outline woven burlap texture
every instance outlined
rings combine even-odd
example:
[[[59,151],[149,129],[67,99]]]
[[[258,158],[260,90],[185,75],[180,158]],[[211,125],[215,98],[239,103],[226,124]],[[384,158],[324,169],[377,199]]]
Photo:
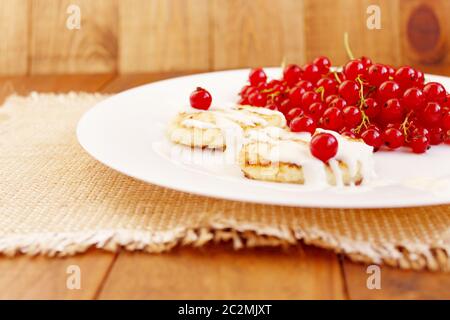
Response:
[[[201,246],[211,242],[231,241],[236,248],[260,246],[275,246],[294,245],[301,242],[327,248],[346,255],[353,260],[375,263],[383,263],[404,268],[442,270],[450,270],[450,206],[384,210],[340,210],[295,208],[261,205],[219,200],[178,192],[141,182],[118,173],[99,163],[84,152],[77,142],[75,132],[77,123],[84,111],[106,96],[81,93],[73,93],[61,95],[34,93],[27,97],[11,96],[0,110],[0,252],[9,255],[18,253],[62,256],[82,252],[93,246],[113,251],[119,248],[157,252],[167,251],[177,245]]]

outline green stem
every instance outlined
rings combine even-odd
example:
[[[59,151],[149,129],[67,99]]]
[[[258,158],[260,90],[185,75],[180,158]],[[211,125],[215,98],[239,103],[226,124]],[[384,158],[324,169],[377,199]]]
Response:
[[[349,37],[348,32],[345,32],[344,35],[344,44],[348,57],[350,60],[354,60],[354,56],[351,50],[349,43]]]

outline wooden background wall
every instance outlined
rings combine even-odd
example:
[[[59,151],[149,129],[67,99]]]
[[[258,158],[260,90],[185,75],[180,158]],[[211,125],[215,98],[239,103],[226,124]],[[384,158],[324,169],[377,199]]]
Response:
[[[343,63],[346,59],[342,38],[345,31],[349,32],[351,44],[356,55],[367,55],[378,61],[396,65],[407,64],[422,66],[426,71],[450,74],[450,0],[0,0],[0,75],[72,73],[138,73],[142,72],[184,70],[200,71],[252,66],[278,66],[285,57],[288,62],[304,63],[318,55],[327,55],[337,64]],[[380,5],[382,12],[382,30],[368,30],[366,26],[366,7],[371,4]],[[80,30],[70,30],[66,28],[67,8],[71,4],[80,5],[82,21]]]

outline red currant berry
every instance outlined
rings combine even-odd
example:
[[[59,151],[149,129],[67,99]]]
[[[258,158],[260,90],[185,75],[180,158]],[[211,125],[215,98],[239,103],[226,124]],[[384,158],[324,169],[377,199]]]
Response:
[[[408,66],[403,66],[405,67],[401,67],[395,72],[394,76],[394,80],[403,88],[406,88],[411,87],[415,83],[417,79],[417,75],[415,70],[412,68]]]
[[[249,105],[249,102],[247,97],[245,97],[240,99],[239,98],[238,105]]]
[[[430,144],[433,145],[437,145],[441,144],[444,140],[445,136],[444,135],[444,131],[442,128],[438,127],[434,127],[429,129],[430,135]]]
[[[416,75],[417,77],[415,85],[419,87],[420,88],[422,88],[424,84],[425,80],[424,73],[422,71],[418,70],[416,70]]]
[[[346,80],[339,85],[338,91],[340,96],[349,104],[356,104],[359,100],[360,99],[359,94],[360,87],[359,86],[355,81],[347,80]]]
[[[303,108],[308,108],[312,103],[319,102],[321,101],[320,97],[316,92],[312,91],[306,91],[302,96],[301,103]]]
[[[338,95],[334,94],[332,95],[330,95],[325,98],[325,105],[328,106],[329,106],[329,105],[335,98],[339,98]]]
[[[325,109],[325,107],[322,103],[318,102],[314,102],[316,103],[312,103],[309,107],[306,108],[306,113],[310,116],[315,120],[318,121],[323,114]]]
[[[265,83],[267,79],[267,77],[263,69],[261,68],[255,68],[250,71],[249,77],[249,81],[252,86],[257,86],[262,83]]]
[[[423,92],[427,100],[427,101],[440,103],[446,100],[446,91],[444,87],[439,83],[434,82],[430,82],[425,85],[423,89]]]
[[[388,80],[389,80],[389,72],[387,67],[383,65],[379,64],[374,64],[369,67],[369,68],[367,72],[367,76],[368,80],[371,85],[378,86],[382,83]]]
[[[267,101],[267,97],[264,95],[258,92],[254,92],[256,93],[251,94],[248,98],[250,105],[257,107],[262,107],[266,105]]]
[[[416,127],[410,132],[409,136],[410,140],[423,137],[427,138],[429,141],[430,137],[430,134],[428,130],[428,129],[421,127]]]
[[[386,66],[388,69],[388,71],[389,77],[393,78],[395,74],[396,71],[395,68],[391,67],[393,66],[386,65]]]
[[[278,108],[279,111],[286,115],[292,108],[291,102],[289,98],[285,99],[283,99],[280,103],[280,104]]]
[[[365,113],[369,118],[373,119],[377,117],[381,110],[381,108],[379,104],[377,103],[375,99],[371,98],[366,98],[362,107],[362,108]]]
[[[332,134],[326,133],[320,133],[313,136],[311,140],[310,147],[311,154],[315,157],[326,163],[332,158],[336,156],[338,149],[338,142],[336,138]]]
[[[286,119],[289,123],[291,121],[295,118],[302,116],[304,113],[304,111],[300,108],[292,108],[294,109],[289,110],[286,115]]]
[[[412,149],[413,152],[418,154],[425,153],[430,147],[430,142],[428,138],[424,136],[420,136],[422,137],[417,137],[412,139],[409,144]]]
[[[303,68],[303,78],[313,83],[315,83],[319,80],[321,76],[318,66],[317,66],[313,64],[306,64]]]
[[[422,119],[424,123],[430,126],[433,126],[439,123],[442,117],[442,110],[439,104],[435,102],[429,102],[425,107],[423,110],[422,115]]]
[[[326,129],[337,131],[339,131],[344,125],[344,119],[342,111],[339,108],[335,107],[328,107],[324,112],[320,120],[321,125]]]
[[[316,124],[314,120],[311,117],[307,116],[299,116],[301,117],[294,118],[290,123],[290,127],[291,131],[296,132],[308,132],[312,134],[315,132],[316,128]]]
[[[373,63],[371,59],[367,57],[363,56],[360,58],[359,59],[363,65],[365,69],[369,68]]]
[[[383,106],[380,113],[381,119],[384,123],[393,123],[397,121],[399,121],[403,118],[404,110],[399,100],[397,99],[389,99]]]
[[[305,89],[299,87],[295,87],[291,89],[289,93],[289,98],[293,106],[301,106],[302,101],[302,97],[305,92]]]
[[[379,131],[375,129],[371,128],[367,128],[361,135],[361,137],[366,144],[370,146],[374,147],[374,151],[378,150],[382,145],[383,144],[383,140],[381,135]]]
[[[328,106],[329,108],[331,107],[335,107],[341,110],[342,110],[347,106],[347,102],[342,98],[338,97],[339,98],[335,98]]]
[[[246,96],[246,91],[250,89],[252,87],[248,85],[246,85],[243,87],[242,88],[239,94],[241,97]]]
[[[405,140],[403,132],[396,128],[388,128],[383,132],[382,137],[384,143],[388,148],[392,149],[396,149],[404,145]]]
[[[292,86],[296,84],[300,79],[302,75],[302,70],[298,65],[292,64],[287,66],[284,70],[283,75],[283,79],[287,82],[288,86]]]
[[[320,74],[324,74],[328,73],[331,66],[331,61],[326,57],[322,56],[317,58],[313,61],[313,64],[317,66]]]
[[[345,125],[350,128],[353,128],[360,124],[362,120],[362,115],[360,109],[355,106],[348,106],[343,109],[343,113],[344,121]]]
[[[190,101],[191,107],[198,109],[205,110],[209,109],[211,105],[212,101],[212,97],[210,93],[206,90],[202,88],[198,87],[195,91],[191,93],[190,97]]]
[[[312,91],[314,89],[314,85],[310,82],[306,80],[300,80],[296,85],[297,87],[302,88],[306,91]]]
[[[446,131],[450,131],[450,111],[448,111],[443,115],[442,120],[442,128]]]
[[[365,69],[363,63],[359,60],[350,60],[344,67],[344,73],[346,77],[346,79],[350,80],[354,80],[359,76],[364,74],[365,73]]]
[[[403,103],[404,105],[407,110],[417,110],[423,107],[425,100],[423,93],[420,89],[416,88],[409,88],[404,92],[403,97]]]
[[[318,80],[317,84],[316,84],[318,88],[322,87],[326,96],[333,95],[337,93],[337,84],[336,80],[328,78],[323,78],[319,80]]]
[[[386,101],[390,99],[397,98],[399,97],[400,93],[400,87],[397,82],[391,81],[390,80],[382,83],[378,89],[378,94],[382,101]]]

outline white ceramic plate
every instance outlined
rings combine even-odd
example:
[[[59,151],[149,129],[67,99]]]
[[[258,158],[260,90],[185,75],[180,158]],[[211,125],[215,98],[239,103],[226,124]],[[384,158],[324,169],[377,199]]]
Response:
[[[79,122],[77,133],[79,142],[88,153],[104,164],[122,173],[149,183],[196,194],[226,199],[268,204],[309,207],[336,208],[382,208],[430,205],[450,203],[450,146],[433,147],[429,152],[423,155],[417,155],[407,152],[379,152],[374,155],[379,179],[375,185],[370,187],[339,188],[331,187],[325,190],[313,190],[300,185],[272,183],[247,180],[234,168],[219,169],[213,166],[189,165],[173,156],[172,147],[164,135],[168,121],[178,112],[189,107],[188,97],[196,86],[206,87],[212,94],[214,99],[213,104],[217,106],[237,101],[237,93],[246,81],[248,70],[234,70],[194,75],[153,83],[129,90],[104,100],[86,113]],[[435,76],[428,76],[427,81],[439,81],[450,89],[450,78]],[[268,77],[279,77],[280,69],[267,69]]]

